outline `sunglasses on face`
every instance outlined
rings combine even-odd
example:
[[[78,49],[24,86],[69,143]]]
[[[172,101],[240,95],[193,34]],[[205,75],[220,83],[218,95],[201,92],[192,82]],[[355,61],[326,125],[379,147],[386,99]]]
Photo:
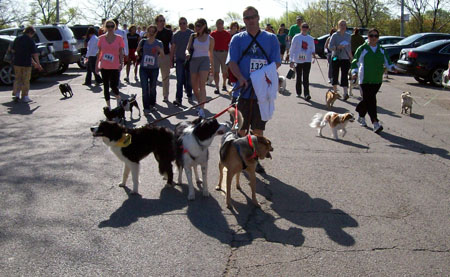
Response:
[[[115,26],[113,25],[106,25],[106,28],[115,28]]]
[[[251,20],[256,18],[259,16],[256,14],[252,15],[246,16],[245,15],[243,19],[246,20]]]
[[[195,27],[200,28],[204,25],[201,24],[196,24]]]
[[[368,37],[375,38],[379,38],[379,35],[377,34],[369,34]]]
[[[310,27],[308,26],[302,26],[302,29],[308,29]]]

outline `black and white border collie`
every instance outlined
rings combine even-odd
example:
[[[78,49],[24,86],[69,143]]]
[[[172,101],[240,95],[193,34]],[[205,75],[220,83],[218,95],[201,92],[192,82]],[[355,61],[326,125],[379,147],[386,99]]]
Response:
[[[182,173],[184,169],[187,178],[189,189],[188,200],[195,200],[195,195],[192,178],[192,168],[194,171],[197,184],[198,183],[202,182],[203,196],[209,196],[207,177],[208,160],[209,156],[208,149],[216,135],[223,135],[228,128],[226,124],[219,123],[215,118],[207,118],[205,119],[200,117],[191,122],[182,122],[177,124],[175,128],[176,148],[176,163],[179,172],[178,183],[182,184]],[[202,172],[202,180],[199,179],[197,169],[197,165],[200,165]]]
[[[123,178],[119,186],[124,187],[131,170],[133,185],[132,194],[138,194],[140,161],[153,152],[155,158],[159,164],[159,172],[167,178],[167,185],[173,185],[173,176],[172,163],[175,159],[175,151],[174,134],[170,129],[163,127],[147,125],[142,127],[130,129],[123,127],[116,122],[106,121],[102,121],[99,126],[91,127],[91,131],[94,137],[102,137],[103,141],[111,150],[124,164]]]

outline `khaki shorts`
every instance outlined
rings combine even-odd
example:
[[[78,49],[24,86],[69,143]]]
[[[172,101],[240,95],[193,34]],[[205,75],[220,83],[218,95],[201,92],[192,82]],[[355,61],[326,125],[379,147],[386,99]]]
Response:
[[[30,87],[30,83],[32,68],[31,66],[27,67],[21,66],[14,66],[14,70],[15,78],[13,88],[13,96],[17,93],[21,91],[22,91],[22,97],[24,96],[28,96],[29,89]]]
[[[227,57],[228,53],[228,51],[222,51],[224,52],[218,51],[213,51],[214,59],[214,71],[215,73],[219,73],[221,69],[223,74],[228,72],[228,68],[226,64]]]

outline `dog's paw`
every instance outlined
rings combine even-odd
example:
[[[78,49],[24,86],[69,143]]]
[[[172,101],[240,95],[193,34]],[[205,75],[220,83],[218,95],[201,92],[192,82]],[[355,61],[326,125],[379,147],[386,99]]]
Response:
[[[215,190],[220,191],[222,190],[221,187],[222,186],[217,186],[216,185]]]
[[[121,183],[118,184],[119,187],[125,187],[126,185],[126,184],[121,182]]]
[[[188,196],[188,200],[191,201],[195,200],[195,194],[193,193],[194,194],[189,194]]]

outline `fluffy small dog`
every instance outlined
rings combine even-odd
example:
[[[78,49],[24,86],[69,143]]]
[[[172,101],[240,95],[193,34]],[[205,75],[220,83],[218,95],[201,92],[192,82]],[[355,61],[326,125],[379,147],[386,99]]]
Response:
[[[282,76],[279,76],[278,78],[279,88],[279,92],[282,93],[286,91],[286,77]]]
[[[147,125],[142,127],[129,129],[121,126],[115,122],[107,121],[102,121],[98,126],[90,127],[93,137],[101,137],[103,141],[110,149],[124,164],[123,178],[119,186],[123,188],[126,184],[130,171],[132,175],[133,185],[132,194],[138,194],[140,161],[153,152],[155,158],[159,164],[159,172],[167,178],[167,185],[173,185],[173,180],[172,161],[175,160],[175,153],[174,134],[170,129],[163,127]]]
[[[318,131],[318,135],[322,138],[322,130],[326,125],[328,123],[332,131],[334,139],[338,141],[338,131],[340,130],[342,133],[342,137],[344,137],[346,133],[346,129],[345,128],[348,122],[354,122],[354,116],[350,113],[339,114],[334,112],[329,112],[324,115],[317,113],[313,116],[312,121],[310,124],[310,128],[316,128]]]
[[[115,121],[123,125],[125,124],[125,112],[124,108],[121,104],[121,102],[119,102],[119,105],[115,108],[111,110],[110,109],[110,108],[106,106],[103,108],[103,112],[108,121]]]
[[[415,103],[415,101],[411,95],[411,92],[403,92],[401,95],[401,114],[408,114],[408,110],[409,111],[409,115],[411,115],[412,111],[413,100]]]
[[[62,83],[64,84],[60,84],[59,87],[61,93],[65,98],[70,97],[74,96],[73,95],[72,89],[71,88],[69,84],[67,83]]]
[[[270,152],[274,151],[270,140],[262,136],[249,135],[244,137],[238,137],[234,132],[227,132],[222,138],[220,150],[219,173],[219,182],[215,190],[221,190],[223,175],[223,170],[225,166],[227,168],[226,193],[226,203],[228,208],[232,208],[231,201],[231,185],[233,177],[236,176],[236,188],[240,191],[239,175],[243,170],[247,172],[250,179],[250,185],[252,193],[252,201],[254,205],[258,207],[260,206],[256,198],[256,176],[255,172],[258,159],[272,158]],[[240,117],[238,121],[243,122]],[[240,122],[238,126],[243,126]]]
[[[328,110],[330,110],[334,103],[337,99],[341,99],[341,95],[338,93],[331,90],[328,90],[326,93],[326,105]]]
[[[196,179],[197,183],[203,183],[203,196],[209,196],[207,177],[208,162],[209,154],[208,149],[216,135],[223,135],[228,127],[224,124],[219,123],[216,118],[202,118],[200,117],[191,122],[182,122],[177,124],[175,128],[176,150],[176,164],[179,170],[178,183],[181,184],[182,180],[182,173],[184,169],[187,178],[189,189],[188,200],[195,200],[195,195],[192,177],[192,170],[193,168]],[[199,164],[202,171],[202,181],[198,178],[197,167]]]
[[[138,110],[139,114],[139,117],[141,117],[141,113],[140,109],[136,100],[136,94],[131,94],[131,96],[127,99],[121,100],[121,106],[123,106],[124,110],[130,112],[130,117],[132,118],[133,107],[134,107]]]

